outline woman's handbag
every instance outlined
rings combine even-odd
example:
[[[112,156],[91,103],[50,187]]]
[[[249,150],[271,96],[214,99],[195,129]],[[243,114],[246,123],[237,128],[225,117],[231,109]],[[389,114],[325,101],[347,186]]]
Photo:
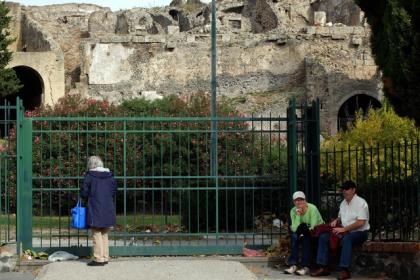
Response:
[[[340,242],[341,239],[343,235],[341,234],[334,234],[332,231],[333,228],[328,224],[321,224],[316,226],[312,232],[312,237],[317,238],[322,234],[324,233],[328,233],[330,234],[329,243],[329,247],[331,252],[334,256],[337,252]],[[341,224],[338,226],[341,227]]]
[[[74,208],[71,209],[72,220],[71,221],[71,226],[76,229],[85,229],[86,227],[86,208],[82,206],[80,198],[79,197],[77,204]]]
[[[315,226],[311,233],[312,237],[317,238],[323,233],[331,233],[332,229],[330,225],[328,224],[322,224]]]

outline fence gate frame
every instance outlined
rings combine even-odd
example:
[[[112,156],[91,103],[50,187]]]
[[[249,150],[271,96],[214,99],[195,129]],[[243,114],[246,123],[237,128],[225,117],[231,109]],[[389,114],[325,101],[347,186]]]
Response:
[[[286,122],[287,126],[287,150],[288,188],[289,194],[297,190],[302,190],[307,193],[308,199],[316,203],[320,203],[320,183],[319,179],[320,165],[320,147],[319,134],[320,130],[319,107],[319,100],[314,101],[309,105],[296,106],[296,101],[292,100],[288,106]],[[48,248],[38,248],[33,246],[32,210],[33,206],[33,159],[32,154],[33,124],[34,118],[25,117],[22,101],[18,99],[17,104],[16,124],[17,140],[17,192],[16,239],[18,252],[27,249],[44,250]],[[240,254],[245,245],[226,246],[222,244],[214,248],[212,246],[197,248],[192,251],[181,248],[177,249],[176,246],[163,246],[158,250],[150,250],[143,245],[138,248],[128,247],[110,247],[110,255],[169,255],[174,254],[178,255],[187,254]],[[65,247],[65,250],[81,255],[87,255],[90,251],[90,247]],[[219,181],[219,175],[216,173],[216,187]],[[49,248],[51,251],[61,248]],[[61,121],[66,118],[60,117]],[[216,209],[217,214],[220,209]]]
[[[17,191],[16,204],[16,236],[17,250],[19,254],[24,248],[32,248],[32,139],[32,120],[28,118],[25,118],[24,113],[23,101],[17,97],[16,102],[16,140],[17,180],[16,184]]]
[[[292,99],[287,110],[287,138],[288,160],[288,166],[289,188],[291,194],[298,190],[304,191],[310,201],[316,205],[320,205],[321,199],[320,176],[320,104],[319,99],[312,101],[310,105],[304,104],[297,106],[295,99]],[[304,174],[298,174],[299,164],[299,155],[303,155],[304,158],[301,163],[304,167]],[[298,182],[298,178],[304,177],[304,184]],[[293,206],[293,202],[290,199],[290,206]],[[297,112],[300,112],[301,116],[297,117]],[[302,144],[300,148],[298,142]]]

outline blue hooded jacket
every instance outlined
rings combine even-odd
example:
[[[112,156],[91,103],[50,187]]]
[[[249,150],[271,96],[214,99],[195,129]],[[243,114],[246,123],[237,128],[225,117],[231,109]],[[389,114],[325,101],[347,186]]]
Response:
[[[82,198],[88,198],[87,214],[87,218],[86,222],[89,227],[102,228],[114,227],[116,223],[116,212],[114,203],[114,199],[117,191],[117,186],[116,181],[109,169],[103,168],[96,168],[88,171],[85,175],[80,194]]]

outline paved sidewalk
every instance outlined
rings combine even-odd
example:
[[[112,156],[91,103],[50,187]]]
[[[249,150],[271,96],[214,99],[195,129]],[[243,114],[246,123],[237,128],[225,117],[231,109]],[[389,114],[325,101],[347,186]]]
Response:
[[[107,265],[103,267],[87,267],[88,260],[83,260],[51,263],[44,265],[37,276],[36,280],[77,280],[81,279],[92,280],[134,280],[142,279],[165,280],[280,280],[300,279],[325,280],[336,279],[337,271],[328,277],[313,278],[308,276],[287,275],[283,273],[284,268],[279,269],[268,266],[267,259],[263,260],[256,258],[226,257],[221,256],[217,257],[160,257],[120,258],[114,259]],[[34,280],[34,277],[29,273],[0,273],[0,280]],[[370,278],[357,275],[353,275],[353,279],[357,280],[368,279],[386,279],[384,278]]]
[[[33,280],[34,278],[34,276],[30,273],[11,272],[0,272],[0,280]]]
[[[256,276],[240,263],[232,261],[204,260],[150,260],[140,259],[142,260],[121,261],[110,262],[108,265],[101,267],[90,267],[86,265],[86,262],[78,261],[60,262],[49,264],[43,267],[36,280],[78,280],[82,279],[93,280],[135,280],[142,279],[165,280],[257,280]]]
[[[294,279],[298,280],[302,279],[302,280],[306,279],[317,280],[329,280],[334,279],[338,276],[338,272],[333,271],[330,276],[322,277],[300,276],[296,275],[284,274],[284,268],[279,269],[268,267],[264,267],[252,265],[246,265],[248,269],[256,275],[258,280],[289,280]],[[371,278],[364,276],[356,275],[352,275],[351,279],[355,280],[359,280],[376,279],[376,280],[383,279],[389,279],[387,278]]]

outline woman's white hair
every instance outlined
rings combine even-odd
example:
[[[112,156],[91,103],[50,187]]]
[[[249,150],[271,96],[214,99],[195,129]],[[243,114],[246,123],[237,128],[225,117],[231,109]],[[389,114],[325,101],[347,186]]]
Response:
[[[92,169],[94,169],[98,167],[104,167],[103,164],[103,163],[100,157],[96,156],[93,156],[89,157],[87,166],[89,170]]]

